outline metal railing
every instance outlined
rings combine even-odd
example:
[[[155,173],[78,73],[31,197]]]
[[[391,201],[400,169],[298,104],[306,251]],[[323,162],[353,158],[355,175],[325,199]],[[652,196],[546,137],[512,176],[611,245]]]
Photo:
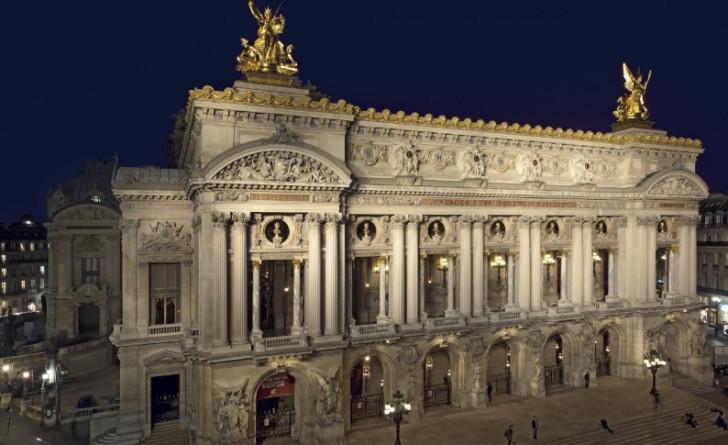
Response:
[[[446,383],[442,383],[444,384],[428,385],[424,386],[424,407],[431,407],[441,405],[447,405],[451,403],[451,391],[450,384]]]
[[[544,367],[544,382],[546,387],[554,385],[559,385],[564,384],[564,378],[563,367],[559,365],[555,365],[557,366]]]
[[[60,416],[61,423],[74,420],[78,420],[95,415],[95,414],[118,411],[120,406],[119,404],[108,404],[110,405],[97,406],[82,408],[78,408],[61,411]]]
[[[269,439],[271,438],[287,436],[291,434],[293,425],[295,424],[295,411],[291,410],[292,411],[280,411],[256,416],[256,426],[255,437],[258,439]]]
[[[493,377],[493,380],[496,394],[511,394],[511,378],[510,373],[501,373],[503,374],[498,374]]]
[[[363,395],[354,395],[351,399],[351,421],[360,420],[360,419],[380,417],[383,416],[384,405],[383,394],[367,394]]]

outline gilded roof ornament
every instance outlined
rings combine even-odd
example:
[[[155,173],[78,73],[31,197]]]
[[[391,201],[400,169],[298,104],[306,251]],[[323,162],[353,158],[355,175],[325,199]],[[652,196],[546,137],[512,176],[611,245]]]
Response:
[[[243,50],[238,56],[236,69],[244,74],[248,80],[261,80],[266,78],[280,78],[275,83],[282,83],[280,77],[284,76],[290,78],[291,83],[298,72],[298,65],[293,56],[293,44],[286,45],[281,41],[280,36],[283,32],[285,27],[285,17],[279,13],[280,4],[274,13],[268,6],[261,12],[253,0],[248,0],[249,11],[258,23],[257,37],[251,45],[246,38],[240,38]]]
[[[649,71],[646,79],[644,81],[642,74],[639,70],[635,76],[625,62],[622,66],[625,88],[628,92],[617,100],[618,105],[613,114],[617,119],[617,123],[630,122],[638,122],[643,124],[648,123],[651,128],[651,125],[648,120],[650,114],[645,102],[645,95],[653,72]]]

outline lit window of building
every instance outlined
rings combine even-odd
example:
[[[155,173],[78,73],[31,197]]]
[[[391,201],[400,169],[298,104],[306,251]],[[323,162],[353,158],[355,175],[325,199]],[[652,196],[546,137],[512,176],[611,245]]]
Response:
[[[25,251],[25,244],[21,242],[20,244],[19,242],[19,250],[22,251],[20,252]]]
[[[30,288],[33,289],[35,288],[35,283],[36,285],[35,279],[31,279],[30,282]]]
[[[20,284],[21,288],[21,289],[25,290],[27,288],[27,284],[26,280],[21,280]]]
[[[39,288],[42,289],[40,290],[45,289],[45,280],[44,278],[40,278],[39,283]]]
[[[1,244],[0,242],[0,251],[5,251],[6,245],[3,241]]]
[[[42,265],[39,267],[39,271],[41,275],[45,275],[45,267],[46,266]]]
[[[0,263],[5,264],[6,262],[6,255],[0,255]]]
[[[3,281],[3,282],[0,283],[0,291],[2,294],[6,294],[7,292],[7,283]]]
[[[0,277],[5,278],[7,275],[7,268],[1,268],[0,271]]]
[[[92,196],[91,194],[90,200],[95,203],[101,203],[102,201],[102,197],[97,194],[93,194]]]
[[[29,242],[29,250],[32,251],[30,252],[35,251],[35,243],[31,242],[30,244]]]

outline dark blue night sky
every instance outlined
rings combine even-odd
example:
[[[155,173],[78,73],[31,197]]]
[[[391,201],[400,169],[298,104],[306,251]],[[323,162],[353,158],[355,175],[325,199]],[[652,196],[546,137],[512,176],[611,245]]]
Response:
[[[574,128],[607,132],[617,97],[623,92],[620,62],[655,71],[646,99],[657,127],[676,135],[703,139],[706,149],[697,169],[714,191],[728,191],[722,132],[728,132],[727,79],[728,7],[725,2],[673,1],[548,1],[320,0],[287,0],[282,10],[288,21],[283,41],[295,44],[303,80],[309,80],[334,99],[342,98],[360,106]],[[117,152],[123,165],[167,164],[167,136],[172,130],[174,113],[185,105],[188,89],[208,84],[223,89],[239,77],[233,66],[241,35],[253,39],[256,27],[243,0],[169,1],[165,0],[47,1],[4,2],[0,19],[0,81],[3,103],[0,113],[0,146],[3,151],[0,190],[0,221],[13,220],[26,211],[44,219],[47,189],[78,173],[85,159],[110,158]]]

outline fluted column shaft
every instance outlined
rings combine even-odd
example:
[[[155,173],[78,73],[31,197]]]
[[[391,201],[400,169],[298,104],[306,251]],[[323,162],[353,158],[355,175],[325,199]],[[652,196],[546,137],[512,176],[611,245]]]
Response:
[[[657,246],[656,248],[657,223],[650,220],[650,224],[646,225],[647,237],[647,249],[646,253],[647,257],[647,287],[646,289],[648,302],[655,302],[657,297],[656,293],[657,281],[656,276]]]
[[[389,321],[389,317],[387,316],[386,297],[386,273],[387,261],[385,257],[380,257],[379,262],[379,313],[377,317],[377,323],[386,323]]]
[[[583,275],[586,271],[583,271],[583,265],[584,263],[582,259],[583,245],[583,232],[582,223],[580,219],[575,218],[572,227],[572,252],[573,250],[571,265],[571,285],[569,286],[570,294],[570,301],[577,305],[583,305],[583,294],[582,290],[583,284]]]
[[[454,275],[455,257],[453,256],[448,257],[447,280],[447,308],[445,312],[446,317],[452,317],[457,315],[457,311],[455,309],[454,282]]]
[[[408,221],[406,231],[407,266],[406,285],[407,298],[406,319],[408,324],[417,323],[419,315],[419,275],[418,271],[419,259],[419,250],[418,246],[419,236],[419,223],[421,218],[416,216],[411,216]]]
[[[697,229],[696,225],[697,221],[693,217],[693,220],[689,227],[690,242],[689,243],[689,258],[688,262],[689,266],[689,275],[690,279],[689,284],[689,296],[692,298],[697,298]]]
[[[530,311],[540,311],[542,304],[542,261],[540,237],[541,233],[541,220],[536,220],[531,222],[530,231],[531,259],[531,282]]]
[[[228,329],[229,325],[228,312],[228,284],[227,275],[228,263],[227,240],[227,233],[228,219],[227,215],[220,213],[213,213],[213,255],[212,260],[215,265],[216,278],[215,283],[216,298],[215,299],[216,316],[215,325],[215,336],[213,342],[213,346],[222,346],[228,344]]]
[[[338,252],[338,229],[339,219],[338,215],[328,215],[325,229],[325,240],[326,246],[325,269],[325,335],[335,335],[339,334],[339,302],[338,297],[339,291],[338,279],[339,275]]]
[[[261,262],[258,258],[251,261],[252,267],[252,324],[251,337],[254,339],[258,339],[262,338],[262,332],[260,324],[260,311],[261,307],[260,284],[260,272]]]
[[[615,260],[614,249],[609,249],[608,258],[608,287],[607,298],[615,298],[615,273],[617,269],[615,264]]]
[[[247,260],[247,217],[244,215],[235,215],[233,222],[231,234],[232,258],[232,274],[231,281],[232,285],[231,324],[231,344],[242,344],[247,342],[248,331],[247,326],[247,273],[248,269]]]
[[[304,300],[305,310],[305,323],[308,335],[315,337],[321,336],[321,229],[320,225],[321,221],[321,216],[316,214],[309,214],[307,218],[308,240],[308,275],[306,281],[307,292]]]
[[[518,229],[519,251],[518,257],[519,261],[518,268],[518,305],[523,309],[528,310],[530,305],[531,291],[531,275],[530,271],[531,267],[530,226],[530,219],[526,218],[522,218],[518,224]]]
[[[389,312],[390,316],[395,323],[400,324],[404,323],[405,319],[404,309],[405,289],[405,252],[404,227],[405,217],[398,215],[392,218],[391,236],[392,238],[392,258],[390,264],[390,279]]]
[[[689,264],[690,254],[690,234],[689,227],[683,219],[679,228],[678,235],[679,248],[680,254],[678,257],[678,266],[677,270],[678,278],[677,287],[676,291],[681,295],[686,296],[690,296],[690,270],[693,265]]]
[[[425,307],[425,269],[426,255],[420,253],[419,260],[419,270],[418,268],[419,276],[419,312],[421,319],[426,318]]]
[[[459,275],[459,301],[460,305],[459,310],[461,314],[467,317],[472,317],[472,289],[471,284],[472,270],[471,266],[472,254],[471,250],[472,246],[472,239],[471,235],[472,221],[469,217],[462,217],[460,221],[460,253],[458,257]]]
[[[473,248],[472,263],[472,281],[473,303],[473,316],[477,318],[483,316],[485,301],[484,275],[486,271],[484,267],[484,232],[482,219],[478,219],[474,221],[472,228],[472,244]]]
[[[512,252],[508,252],[507,257],[507,309],[516,309],[515,298],[515,288],[514,284],[515,278],[514,268],[515,264],[514,254]]]
[[[301,316],[301,306],[302,302],[301,295],[301,265],[302,261],[296,258],[293,262],[293,317],[291,331],[291,335],[301,335],[303,331]]]
[[[592,304],[593,300],[594,272],[593,246],[592,243],[592,230],[593,222],[590,218],[583,222],[582,232],[583,252],[582,250],[583,273],[582,277],[583,283],[582,291],[583,295],[583,300],[582,304],[586,306]]]
[[[565,303],[569,300],[567,292],[567,278],[568,256],[568,251],[565,250],[561,252],[560,263],[560,302]]]

